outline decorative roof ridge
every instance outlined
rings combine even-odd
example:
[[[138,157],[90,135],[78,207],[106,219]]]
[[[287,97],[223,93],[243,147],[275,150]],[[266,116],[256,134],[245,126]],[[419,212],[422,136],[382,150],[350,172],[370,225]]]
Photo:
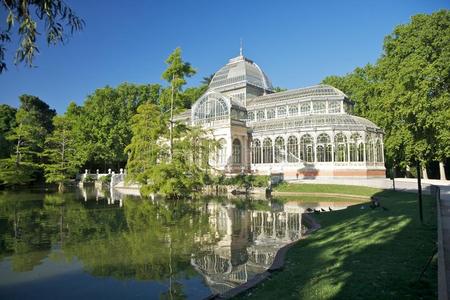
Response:
[[[316,89],[319,88],[330,88],[334,90],[338,95],[341,95],[347,97],[343,92],[332,86],[323,84],[317,84],[319,85],[315,85],[306,87],[292,89],[280,92],[259,96],[251,100],[256,100],[270,98],[275,98],[279,96],[281,97],[284,96],[298,93],[299,92]]]

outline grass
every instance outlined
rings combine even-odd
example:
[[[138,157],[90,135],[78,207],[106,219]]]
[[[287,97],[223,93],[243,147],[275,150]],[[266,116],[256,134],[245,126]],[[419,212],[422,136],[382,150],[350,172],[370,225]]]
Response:
[[[388,208],[387,212],[379,208],[373,210],[368,207],[367,203],[357,204],[346,209],[314,215],[322,226],[317,232],[293,246],[288,253],[284,270],[273,273],[271,278],[239,297],[239,299],[437,299],[437,264],[435,258],[420,281],[419,275],[433,252],[436,241],[436,202],[430,197],[424,196],[424,225],[420,223],[418,216],[417,195],[413,194],[373,189],[372,194],[380,197],[382,205]],[[346,187],[315,185],[305,185],[297,187],[279,187],[285,189],[292,189],[310,192],[312,189],[329,193],[349,192]],[[370,196],[369,188],[351,187],[354,192]]]
[[[355,198],[351,198],[332,196],[301,195],[297,196],[293,195],[281,196],[275,195],[277,196],[273,197],[273,201],[277,201],[283,203],[295,201],[296,202],[308,203],[327,202],[337,202],[356,203],[367,202],[367,200],[363,200]]]
[[[352,195],[371,196],[377,193],[382,191],[381,189],[359,186],[344,185],[322,184],[296,184],[282,183],[278,185],[272,189],[277,192],[302,192],[315,193],[313,192],[322,193],[328,193],[345,194]]]

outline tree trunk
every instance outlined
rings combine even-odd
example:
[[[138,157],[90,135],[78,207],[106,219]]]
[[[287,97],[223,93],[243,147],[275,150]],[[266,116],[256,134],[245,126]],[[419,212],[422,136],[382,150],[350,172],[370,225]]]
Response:
[[[63,182],[59,182],[58,187],[58,191],[61,193],[65,192],[64,191],[64,183]]]
[[[422,178],[424,179],[428,179],[428,175],[426,167],[427,166],[423,166],[422,169],[422,174],[423,174]]]
[[[446,177],[444,164],[441,160],[441,162],[439,162],[440,178],[440,180],[447,180]]]

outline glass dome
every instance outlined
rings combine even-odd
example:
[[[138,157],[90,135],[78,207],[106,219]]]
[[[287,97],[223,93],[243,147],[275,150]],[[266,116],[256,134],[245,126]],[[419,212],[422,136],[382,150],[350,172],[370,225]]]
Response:
[[[216,72],[209,86],[210,89],[224,91],[237,85],[242,84],[249,84],[270,92],[273,88],[272,84],[267,76],[256,63],[243,56],[239,56],[228,61],[230,62]]]

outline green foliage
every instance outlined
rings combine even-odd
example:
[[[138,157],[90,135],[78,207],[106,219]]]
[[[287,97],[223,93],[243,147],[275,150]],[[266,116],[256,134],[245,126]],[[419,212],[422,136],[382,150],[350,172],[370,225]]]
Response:
[[[99,179],[101,183],[105,185],[109,185],[110,184],[112,175],[108,174],[108,175],[100,177],[100,179]]]
[[[273,92],[276,93],[286,91],[288,90],[286,88],[278,87],[279,86],[273,88]]]
[[[173,109],[175,110],[182,107],[186,107],[183,104],[185,99],[182,98],[180,94],[182,88],[186,83],[186,77],[190,77],[196,73],[196,70],[188,62],[184,62],[181,56],[182,52],[180,48],[176,48],[169,56],[166,61],[167,69],[163,72],[162,77],[164,79],[170,84],[170,88],[165,89],[165,92],[161,94],[160,106],[164,111],[172,109],[172,93],[173,95]]]
[[[13,158],[6,158],[0,160],[0,184],[8,186],[24,185],[33,182],[35,179],[35,175],[36,165],[32,163],[24,162],[18,162]]]
[[[137,107],[144,102],[157,103],[161,89],[160,85],[135,85],[124,83],[115,88],[107,87],[101,89],[97,89],[93,94],[89,96],[80,109],[81,111],[73,107],[73,114],[77,115],[77,122],[74,126],[74,133],[77,137],[80,153],[84,154],[84,161],[88,161],[91,165],[112,166],[124,165],[127,159],[125,148],[131,142],[131,119],[136,112]]]
[[[132,137],[131,142],[125,149],[125,151],[128,155],[127,172],[128,170],[127,179],[129,181],[134,181],[145,185],[149,179],[149,172],[151,169],[157,162],[158,155],[163,151],[167,152],[166,146],[162,143],[158,143],[158,140],[167,136],[167,127],[165,126],[166,118],[159,110],[158,106],[152,103],[144,103],[138,107],[136,115],[132,116],[131,123]]]
[[[84,175],[83,182],[86,183],[93,183],[95,182],[95,178],[91,175],[86,175],[85,177]]]
[[[19,46],[15,54],[15,64],[20,63],[25,61],[26,65],[33,66],[33,59],[38,52],[37,39],[40,34],[38,26],[40,25],[44,26],[46,41],[48,45],[63,44],[67,39],[68,34],[65,30],[65,26],[70,29],[70,33],[81,30],[84,26],[84,21],[76,15],[70,7],[62,0],[21,0],[17,1],[3,1],[1,6],[4,13],[6,26],[0,26],[0,28],[7,28],[0,31],[0,73],[7,69],[5,60],[6,52],[5,44],[9,43],[13,39],[17,36]],[[19,31],[15,34],[12,30],[17,22]]]
[[[236,186],[244,188],[248,190],[255,187],[268,187],[268,183],[271,177],[264,175],[241,174],[234,176],[230,177],[226,177],[222,174],[216,176],[212,176],[209,184],[214,185],[223,185]]]
[[[46,182],[51,183],[57,183],[60,192],[64,191],[64,184],[68,182],[70,178],[74,178],[81,164],[78,158],[75,139],[71,134],[72,133],[73,119],[66,116],[55,116],[53,119],[54,130],[51,135],[47,136],[45,143],[46,147],[42,154],[47,159],[47,163],[44,164],[44,169]]]
[[[325,78],[323,82],[333,85],[347,93],[356,103],[355,112],[359,115],[367,118],[378,124],[385,132],[385,151],[389,165],[395,164],[404,167],[418,161],[423,163],[435,160],[441,161],[450,156],[450,94],[449,86],[450,74],[450,13],[447,9],[428,15],[421,14],[414,16],[409,24],[397,26],[392,34],[385,38],[383,55],[375,65],[368,65],[342,77],[333,76]]]
[[[54,110],[50,109],[48,105],[37,97],[23,94],[20,98],[21,105],[16,114],[15,126],[10,132],[7,138],[14,146],[11,153],[11,157],[2,161],[4,168],[0,169],[0,181],[8,185],[23,184],[31,182],[39,178],[42,160],[41,156],[44,146],[45,137],[53,130],[52,119],[56,114]]]
[[[9,157],[12,150],[13,145],[11,141],[8,141],[6,137],[10,135],[12,130],[15,126],[15,116],[17,111],[18,110],[5,104],[1,104],[0,107],[0,159],[3,158]]]

